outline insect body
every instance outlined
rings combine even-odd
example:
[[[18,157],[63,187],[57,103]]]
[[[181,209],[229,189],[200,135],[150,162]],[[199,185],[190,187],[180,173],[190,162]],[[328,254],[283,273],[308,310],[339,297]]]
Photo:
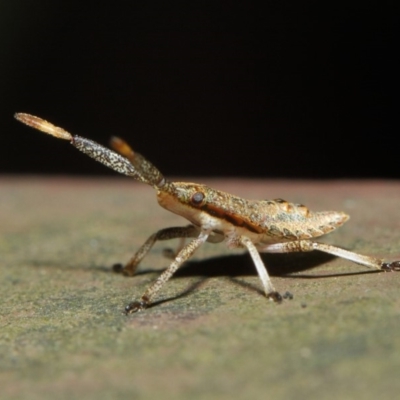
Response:
[[[317,250],[350,260],[376,270],[389,271],[400,271],[400,261],[386,262],[380,259],[348,251],[331,245],[315,242],[314,239],[335,230],[348,220],[349,216],[342,212],[329,211],[321,212],[312,212],[302,205],[289,203],[281,199],[256,201],[248,200],[195,183],[170,182],[164,178],[160,171],[141,155],[135,152],[122,140],[116,137],[111,138],[111,146],[116,152],[106,148],[88,139],[72,135],[68,132],[40,118],[25,113],[16,113],[16,119],[28,125],[58,138],[70,141],[76,148],[112,169],[150,185],[157,191],[157,198],[160,205],[170,211],[180,215],[190,221],[190,225],[163,229],[150,236],[142,246],[125,266],[116,266],[115,270],[126,275],[133,275],[141,261],[152,247],[156,241],[178,238],[192,239],[174,255],[174,259],[170,265],[146,291],[138,301],[131,302],[125,309],[127,313],[143,310],[150,305],[154,297],[180,266],[206,241],[214,243],[225,241],[228,247],[233,248],[240,247],[248,250],[253,260],[267,297],[279,303],[283,297],[276,291],[260,256],[260,252],[273,253],[306,252]]]

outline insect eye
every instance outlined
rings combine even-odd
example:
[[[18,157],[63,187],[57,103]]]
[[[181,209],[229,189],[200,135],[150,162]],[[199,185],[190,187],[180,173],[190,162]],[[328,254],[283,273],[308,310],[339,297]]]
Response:
[[[204,195],[202,192],[195,192],[191,198],[191,201],[193,205],[200,205],[203,201],[205,196]]]

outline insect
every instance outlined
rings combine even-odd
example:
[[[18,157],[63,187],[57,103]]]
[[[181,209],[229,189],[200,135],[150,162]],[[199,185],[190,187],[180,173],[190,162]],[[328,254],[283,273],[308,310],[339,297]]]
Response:
[[[16,113],[15,118],[25,124],[60,139],[68,140],[74,147],[108,167],[122,174],[132,177],[153,187],[157,193],[157,200],[162,207],[189,220],[191,225],[162,229],[150,236],[126,265],[113,268],[118,272],[130,276],[134,275],[139,264],[156,242],[176,238],[191,240],[177,251],[171,264],[144,293],[139,300],[131,302],[125,309],[126,313],[132,313],[143,310],[151,304],[155,296],[181,265],[205,242],[218,243],[224,241],[229,248],[244,248],[248,250],[254,263],[263,287],[266,297],[280,303],[282,298],[273,285],[259,253],[279,253],[320,251],[331,254],[380,271],[400,271],[400,261],[386,262],[380,259],[355,253],[335,246],[314,241],[314,239],[335,230],[347,221],[349,216],[342,212],[331,211],[313,212],[303,205],[289,203],[281,199],[256,201],[244,199],[197,183],[175,182],[168,181],[155,166],[140,154],[133,151],[129,145],[119,138],[112,136],[110,144],[114,151],[104,147],[91,140],[74,135],[38,117],[23,113]]]

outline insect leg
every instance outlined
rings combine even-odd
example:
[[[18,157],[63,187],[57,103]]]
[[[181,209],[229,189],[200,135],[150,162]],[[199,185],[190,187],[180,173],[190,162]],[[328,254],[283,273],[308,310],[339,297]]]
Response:
[[[195,251],[198,247],[206,241],[210,233],[206,231],[201,231],[200,235],[196,238],[189,242],[178,254],[174,261],[170,265],[158,278],[144,293],[139,301],[135,301],[129,304],[125,309],[126,313],[133,313],[147,308],[151,301],[154,296],[171,277],[176,271]]]
[[[400,271],[400,261],[384,262],[384,260],[370,256],[363,255],[330,245],[321,243],[313,242],[314,249],[338,256],[339,257],[350,260],[356,263],[372,268],[380,270],[389,271]]]
[[[180,242],[174,251],[172,248],[167,248],[163,250],[163,255],[167,258],[173,260],[181,250],[184,246],[186,237],[182,237],[180,238]],[[217,233],[212,231],[207,239],[208,244],[209,243],[218,243],[222,242],[225,238],[223,234]],[[199,234],[200,230],[201,229],[197,229],[191,237],[195,237]]]
[[[352,252],[332,245],[304,240],[298,241],[267,245],[259,249],[261,252],[277,253],[300,252],[304,252],[316,250],[337,256],[374,269],[388,271],[400,271],[400,261],[385,262],[381,259]]]
[[[178,238],[183,238],[196,237],[199,233],[199,229],[193,225],[189,225],[184,227],[175,227],[167,228],[160,230],[149,237],[130,260],[123,268],[121,264],[116,264],[113,268],[115,272],[121,272],[127,276],[132,276],[135,274],[137,267],[141,261],[146,255],[153,246],[156,241],[166,240]]]
[[[271,299],[277,302],[282,302],[282,297],[275,289],[272,283],[266,268],[262,260],[256,247],[248,237],[242,236],[240,239],[240,243],[247,248],[251,256],[256,268],[264,289],[266,296]]]

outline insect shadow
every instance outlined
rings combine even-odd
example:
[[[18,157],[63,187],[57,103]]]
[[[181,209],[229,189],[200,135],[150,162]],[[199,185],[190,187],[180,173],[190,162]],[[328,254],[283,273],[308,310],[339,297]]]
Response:
[[[185,289],[172,296],[158,300],[149,305],[149,308],[162,304],[189,296],[203,285],[209,278],[224,277],[234,284],[263,296],[265,296],[261,286],[256,283],[250,283],[236,278],[248,276],[257,276],[257,273],[249,255],[245,254],[226,255],[213,257],[207,259],[191,260],[187,261],[175,274],[171,279],[190,278],[198,278]],[[262,254],[263,261],[265,262],[271,275],[283,278],[294,278],[293,273],[296,279],[311,279],[328,278],[371,273],[375,273],[380,271],[363,271],[328,273],[300,273],[320,266],[336,258],[335,256],[320,252],[312,253],[270,254]],[[93,266],[81,265],[73,265],[37,262],[30,263],[35,267],[42,266],[46,266],[57,267],[63,270],[75,270],[79,269],[87,271],[92,271],[94,270],[105,273],[113,273],[112,266],[100,265]],[[144,264],[136,273],[133,277],[122,277],[134,280],[134,276],[146,275],[160,272],[160,268],[148,268]],[[169,263],[166,258],[166,265]]]
[[[254,291],[264,296],[264,293],[261,286],[256,283],[252,284],[236,279],[237,277],[252,276],[257,276],[257,273],[248,254],[225,255],[214,257],[208,259],[194,260],[187,261],[175,274],[171,279],[176,279],[188,277],[200,277],[201,279],[193,284],[183,292],[170,299],[165,299],[155,302],[155,304],[160,304],[166,301],[181,298],[186,296],[203,284],[206,279],[218,277],[226,277],[233,283]],[[349,273],[325,274],[298,274],[298,272],[310,270],[326,263],[337,257],[324,253],[316,253],[269,254],[263,254],[262,257],[268,268],[270,275],[288,278],[293,278],[292,274],[296,273],[296,278],[313,279],[336,276],[349,275]],[[150,269],[142,266],[134,276],[159,272],[159,269]],[[351,274],[365,273],[370,271],[361,271],[350,273]]]
[[[199,275],[210,277],[229,276],[245,276],[258,275],[254,267],[248,254],[236,255],[225,255],[203,260],[193,260],[187,261],[185,265],[176,272],[176,277],[183,277]],[[267,266],[270,275],[275,276],[280,276],[310,269],[327,262],[336,257],[326,254],[306,254],[263,254],[262,258]]]
[[[179,278],[201,276],[209,278],[216,277],[243,276],[248,276],[257,275],[256,271],[249,255],[245,254],[241,254],[217,256],[208,259],[190,260],[185,263],[174,275],[172,279]],[[332,277],[346,275],[355,275],[368,272],[376,272],[374,271],[340,272],[332,274],[297,274],[300,272],[309,270],[324,264],[336,258],[335,256],[320,252],[312,253],[271,254],[262,254],[262,258],[267,266],[270,276],[289,277],[296,272],[296,277],[307,278],[315,278]],[[159,269],[147,268],[143,265],[135,274],[135,276],[158,272]]]
[[[161,299],[149,305],[149,308],[188,296],[193,292],[200,288],[208,278],[223,277],[228,278],[230,282],[264,296],[264,292],[261,287],[256,283],[250,283],[236,278],[247,276],[257,276],[257,273],[248,254],[240,255],[227,255],[214,257],[207,259],[187,261],[175,274],[172,279],[195,277],[199,278],[184,290],[174,296]],[[377,271],[363,271],[328,273],[309,273],[299,274],[299,272],[310,270],[320,266],[336,258],[335,256],[324,253],[317,253],[265,254],[262,255],[263,260],[266,264],[271,275],[283,278],[294,278],[293,273],[296,279],[312,279],[327,278],[370,273],[374,273]],[[134,276],[159,272],[159,269],[155,269],[143,267]]]
[[[365,270],[350,272],[326,273],[320,274],[314,272],[311,274],[299,274],[299,272],[310,270],[326,263],[336,258],[335,256],[320,252],[315,252],[311,253],[271,254],[262,254],[262,259],[268,267],[269,275],[287,278],[291,278],[295,274],[296,278],[309,279],[313,279],[375,273],[380,271],[373,271]],[[203,277],[207,278],[220,277],[257,276],[257,272],[248,253],[240,254],[216,256],[207,259],[189,260],[175,273],[172,279],[176,279],[188,277]],[[91,271],[96,270],[100,272],[114,274],[113,269],[111,265],[91,265],[58,263],[42,261],[32,261],[30,264],[35,267],[57,267],[63,270],[75,270],[79,269],[87,271]],[[138,270],[133,277],[125,277],[133,279],[137,276],[158,273],[164,268],[153,268],[143,265]],[[166,268],[169,263],[166,257]]]

